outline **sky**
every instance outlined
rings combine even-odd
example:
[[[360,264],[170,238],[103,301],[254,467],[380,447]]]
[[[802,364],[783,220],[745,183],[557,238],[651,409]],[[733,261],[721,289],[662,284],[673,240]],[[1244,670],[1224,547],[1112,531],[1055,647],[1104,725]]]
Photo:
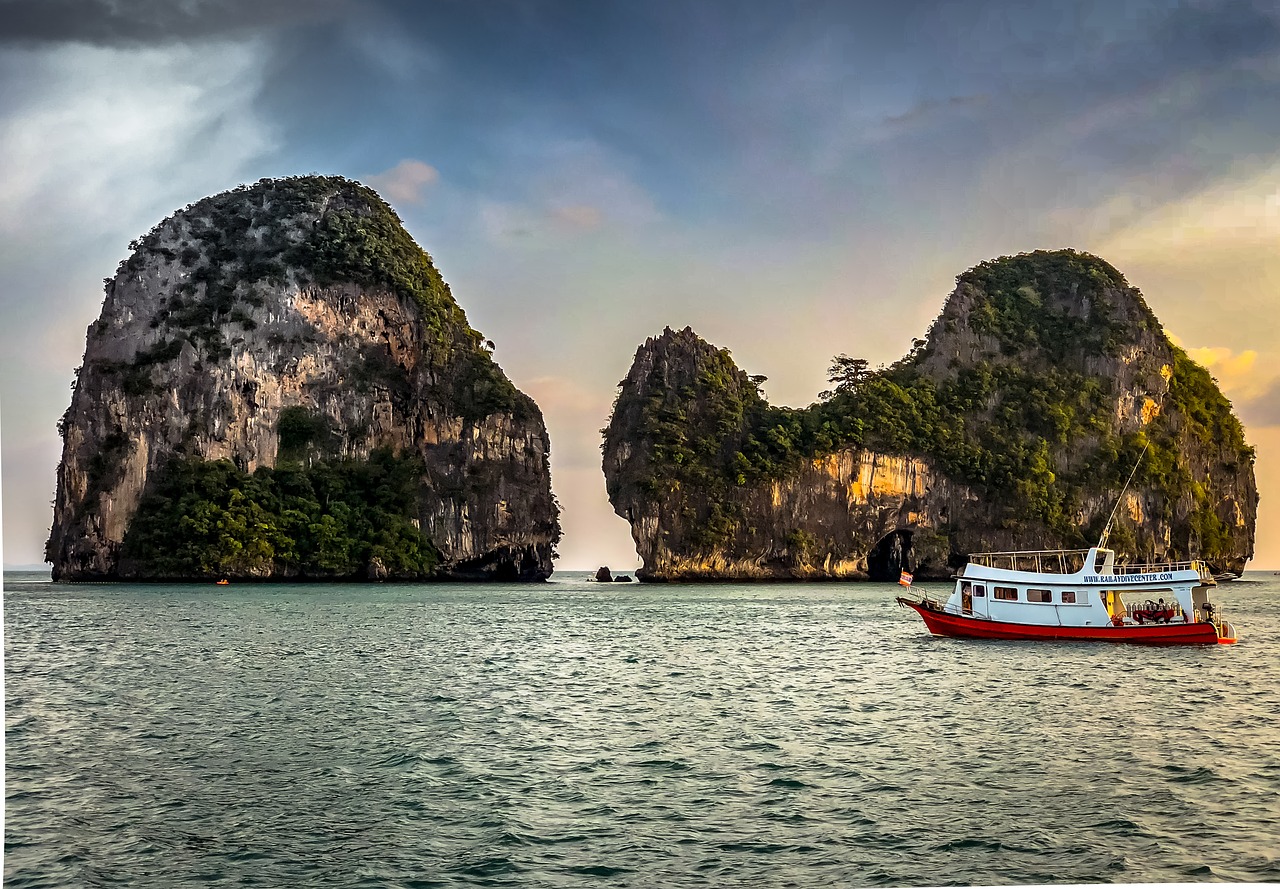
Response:
[[[563,508],[559,570],[638,567],[628,526],[607,503],[599,445],[619,383],[644,339],[686,324],[758,375],[771,402],[801,406],[814,402],[837,352],[888,364],[924,334],[963,270],[998,255],[1069,247],[1101,255],[1140,289],[1170,335],[1216,376],[1256,448],[1260,496],[1255,568],[1280,569],[1280,3],[1262,0],[776,2],[555,0],[0,0],[0,457],[5,565],[40,563],[49,529],[60,445],[55,429],[110,277],[134,238],[196,199],[263,178],[318,172],[357,179],[378,189],[433,258],[474,326],[496,343],[495,360],[542,407],[552,442],[552,486]]]

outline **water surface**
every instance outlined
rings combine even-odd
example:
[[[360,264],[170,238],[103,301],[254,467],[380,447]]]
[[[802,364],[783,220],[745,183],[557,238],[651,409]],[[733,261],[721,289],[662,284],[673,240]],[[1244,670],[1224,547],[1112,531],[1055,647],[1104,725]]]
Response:
[[[1280,880],[1280,577],[1253,572],[1215,597],[1242,634],[1239,645],[1161,649],[1103,644],[958,641],[929,637],[917,616],[893,604],[898,587],[874,584],[604,585],[562,573],[544,585],[258,585],[230,586],[56,585],[31,574],[5,576],[5,887],[128,886],[834,886]]]

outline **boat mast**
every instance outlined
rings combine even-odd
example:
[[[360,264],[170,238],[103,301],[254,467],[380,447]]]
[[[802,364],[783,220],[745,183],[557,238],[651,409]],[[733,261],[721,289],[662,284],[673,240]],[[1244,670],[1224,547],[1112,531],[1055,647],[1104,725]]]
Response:
[[[1148,439],[1146,445],[1141,453],[1117,499],[1109,518],[1101,534],[1097,547],[1101,549],[1106,547],[1113,521],[1125,494],[1135,475],[1138,468],[1150,445],[1150,439]]]

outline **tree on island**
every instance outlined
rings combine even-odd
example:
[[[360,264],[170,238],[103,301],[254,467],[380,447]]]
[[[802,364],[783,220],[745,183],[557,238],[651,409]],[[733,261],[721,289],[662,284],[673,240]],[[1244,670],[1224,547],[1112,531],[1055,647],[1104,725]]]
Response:
[[[852,358],[845,353],[835,356],[828,370],[828,380],[834,385],[834,389],[819,393],[819,398],[825,401],[831,399],[837,394],[854,392],[872,375],[868,359]]]

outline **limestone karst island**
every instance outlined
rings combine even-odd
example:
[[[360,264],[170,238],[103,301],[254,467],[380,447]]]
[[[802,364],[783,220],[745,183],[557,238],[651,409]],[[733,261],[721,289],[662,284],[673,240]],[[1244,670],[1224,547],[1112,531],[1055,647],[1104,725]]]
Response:
[[[1084,547],[1095,543],[1115,509],[1110,545],[1132,563],[1204,558],[1216,573],[1238,575],[1252,554],[1257,501],[1253,459],[1239,422],[1208,372],[1171,343],[1140,293],[1102,259],[1072,251],[1043,251],[985,262],[961,275],[941,314],[907,357],[874,371],[863,361],[840,355],[831,367],[833,389],[803,410],[769,405],[756,378],[737,368],[728,351],[709,344],[689,329],[664,332],[642,344],[621,387],[603,442],[603,467],[613,509],[630,523],[645,580],[895,578],[906,568],[922,579],[947,577],[971,552]]]
[[[59,424],[64,443],[47,557],[57,580],[264,578],[546,579],[560,534],[558,510],[550,488],[548,436],[538,406],[506,378],[424,251],[411,239],[392,210],[371,189],[341,178],[309,176],[259,183],[199,201],[165,220],[138,242],[107,284],[101,316],[90,328],[70,407]]]
[[[550,483],[548,437],[540,410],[503,374],[426,254],[376,193],[342,177],[307,176],[261,182],[202,200],[167,218],[135,243],[107,286],[101,316],[90,328],[70,407],[60,423],[63,450],[47,557],[57,580],[362,579],[546,579],[561,531]],[[986,262],[962,274],[938,319],[907,356],[887,368],[839,355],[831,369],[832,389],[802,410],[769,405],[756,378],[690,330],[664,332],[639,347],[605,432],[603,465],[609,501],[630,524],[645,580],[896,578],[902,569],[924,578],[948,576],[971,552],[1084,546],[1094,542],[1115,510],[1110,544],[1131,561],[1204,558],[1218,574],[1239,574],[1252,554],[1257,499],[1251,447],[1214,379],[1169,340],[1140,293],[1104,260],[1074,251],[1038,252]]]

